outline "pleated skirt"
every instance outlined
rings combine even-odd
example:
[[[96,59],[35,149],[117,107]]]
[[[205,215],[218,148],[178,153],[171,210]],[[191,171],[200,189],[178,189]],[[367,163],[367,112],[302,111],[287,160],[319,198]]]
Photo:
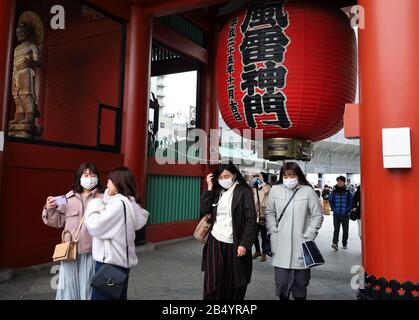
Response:
[[[219,241],[210,234],[208,239],[207,248],[207,256],[204,279],[204,300],[243,300],[245,295],[247,286],[235,288],[234,283],[234,265],[233,261],[234,257],[234,249],[233,244],[230,244]]]
[[[56,300],[90,300],[92,292],[92,288],[90,284],[95,271],[95,263],[91,254],[78,254],[76,260],[67,262],[63,261],[60,266],[58,286],[56,296]]]

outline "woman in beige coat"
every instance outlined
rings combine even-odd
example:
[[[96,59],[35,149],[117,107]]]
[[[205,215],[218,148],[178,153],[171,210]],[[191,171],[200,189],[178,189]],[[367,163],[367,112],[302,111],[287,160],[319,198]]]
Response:
[[[255,248],[255,252],[252,257],[255,259],[260,256],[260,262],[265,262],[267,259],[266,255],[270,254],[269,245],[269,239],[267,234],[266,223],[266,215],[265,217],[267,201],[271,186],[268,181],[268,175],[262,171],[256,178],[252,180],[251,184],[254,195],[256,211],[257,215],[257,231],[254,244]],[[262,254],[261,252],[261,248],[259,240],[259,233],[260,231],[262,242]]]
[[[98,169],[94,163],[86,162],[81,165],[76,173],[71,187],[71,191],[66,194],[67,203],[58,206],[53,196],[48,197],[42,213],[42,219],[45,224],[51,227],[68,230],[75,240],[78,227],[81,226],[78,236],[78,247],[77,259],[74,261],[62,261],[60,267],[56,300],[90,300],[92,289],[90,285],[91,280],[94,274],[94,261],[92,257],[92,238],[85,226],[81,223],[88,204],[93,198],[103,198]]]
[[[306,299],[307,293],[307,288],[310,278],[310,269],[305,269],[302,253],[301,242],[305,240],[315,240],[323,221],[323,215],[319,200],[315,192],[311,186],[307,181],[300,167],[294,162],[284,163],[281,169],[278,185],[272,187],[269,195],[266,213],[267,229],[270,234],[272,257],[271,263],[275,268],[276,295],[281,299],[288,300],[291,292],[295,300],[302,299]],[[278,221],[285,207],[286,208],[280,221]]]

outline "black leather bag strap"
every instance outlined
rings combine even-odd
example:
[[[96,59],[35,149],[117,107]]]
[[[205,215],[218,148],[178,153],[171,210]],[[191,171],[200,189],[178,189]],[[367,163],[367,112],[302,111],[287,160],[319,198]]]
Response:
[[[125,230],[126,242],[126,246],[127,262],[127,267],[129,273],[129,259],[128,244],[127,227],[126,209],[126,208],[125,204],[123,200],[121,200],[123,204],[124,210],[124,218]]]
[[[258,217],[260,214],[260,202],[259,191],[258,187],[255,187],[255,191],[257,196],[258,208]]]
[[[277,220],[276,222],[276,226],[277,228],[279,224],[285,212],[285,211],[296,194],[299,189],[296,189],[293,193],[293,194],[282,211],[280,216]]]

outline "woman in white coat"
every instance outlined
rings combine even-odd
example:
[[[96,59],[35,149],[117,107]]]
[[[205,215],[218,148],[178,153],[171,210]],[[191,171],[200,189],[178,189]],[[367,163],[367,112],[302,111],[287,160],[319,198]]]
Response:
[[[291,292],[295,300],[306,299],[307,293],[307,288],[310,278],[310,269],[305,268],[302,253],[301,242],[305,240],[315,240],[323,221],[323,214],[321,206],[316,193],[306,179],[298,164],[292,162],[284,164],[281,169],[279,180],[279,184],[272,187],[269,196],[266,211],[266,219],[268,232],[270,233],[271,249],[273,254],[271,262],[275,269],[275,273],[276,295],[284,300],[288,300]],[[282,218],[278,221],[283,211]]]
[[[140,229],[146,224],[149,213],[137,203],[137,196],[135,180],[133,175],[129,169],[125,167],[121,167],[113,170],[109,173],[107,187],[103,200],[101,199],[95,199],[90,202],[87,208],[85,224],[93,239],[92,255],[96,263],[95,269],[96,273],[104,264],[112,264],[123,268],[128,269],[136,265],[138,261],[135,250],[135,231]],[[92,300],[109,300],[109,298],[93,287]],[[118,300],[127,300],[128,278],[125,281],[122,293]],[[125,225],[124,204],[126,209],[126,223]],[[128,256],[125,248],[128,244]]]

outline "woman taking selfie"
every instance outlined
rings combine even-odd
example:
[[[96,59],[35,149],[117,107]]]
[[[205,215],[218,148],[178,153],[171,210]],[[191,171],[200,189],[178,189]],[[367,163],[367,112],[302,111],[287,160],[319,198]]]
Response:
[[[67,203],[57,205],[56,201],[53,196],[49,196],[46,201],[42,215],[43,222],[48,226],[68,230],[71,234],[73,240],[78,240],[77,251],[77,259],[74,261],[62,261],[60,266],[58,287],[56,295],[56,300],[89,300],[91,296],[92,290],[90,284],[92,278],[94,274],[94,262],[92,256],[92,238],[83,224],[83,220],[86,207],[92,199],[103,197],[99,176],[99,172],[95,164],[88,162],[81,165],[76,173],[71,187],[71,191],[66,194]]]
[[[307,288],[310,278],[310,269],[305,268],[302,252],[301,242],[305,240],[315,240],[323,221],[323,214],[319,200],[314,190],[308,182],[300,167],[295,162],[290,162],[283,165],[280,172],[279,184],[272,187],[268,198],[268,202],[266,210],[266,225],[269,233],[270,233],[272,257],[271,262],[275,269],[275,273],[276,295],[282,300],[288,300],[291,292],[295,300],[305,300],[307,295]]]
[[[210,214],[209,221],[211,225],[208,238],[203,250],[202,269],[205,273],[204,278],[204,300],[244,300],[248,283],[250,283],[252,270],[252,257],[251,250],[256,234],[256,211],[252,191],[239,171],[233,163],[220,165],[213,173],[207,176],[207,188],[201,196],[201,211],[205,214]]]

